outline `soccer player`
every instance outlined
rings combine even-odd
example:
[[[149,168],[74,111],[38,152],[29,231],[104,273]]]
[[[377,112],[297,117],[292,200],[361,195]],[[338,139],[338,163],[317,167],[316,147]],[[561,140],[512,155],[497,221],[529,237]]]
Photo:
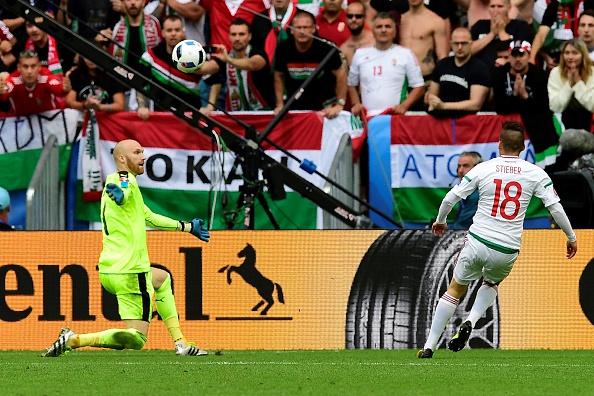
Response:
[[[449,349],[456,352],[464,348],[476,323],[497,297],[497,285],[508,276],[519,253],[524,218],[530,199],[534,196],[539,198],[568,238],[566,257],[571,260],[577,252],[577,239],[548,175],[539,167],[519,158],[519,154],[524,148],[525,131],[522,125],[516,122],[505,122],[500,134],[499,149],[500,156],[477,165],[466,174],[461,182],[450,190],[446,195],[440,206],[437,219],[432,226],[432,230],[435,235],[441,237],[446,229],[446,217],[456,203],[470,195],[475,189],[479,189],[479,205],[464,244],[455,263],[453,278],[448,289],[440,299],[436,308],[428,339],[422,349],[418,353],[418,358],[432,358],[434,351],[447,323],[452,316],[460,299],[467,290],[470,282],[483,277],[483,283],[477,294],[475,301],[466,320],[448,344]]]
[[[146,242],[146,226],[162,230],[188,232],[205,242],[209,241],[210,235],[202,219],[195,219],[191,222],[178,221],[153,213],[144,203],[136,178],[144,172],[145,157],[143,147],[135,140],[123,140],[116,144],[113,153],[118,172],[108,175],[101,201],[101,219],[103,226],[103,248],[99,261],[100,280],[105,289],[117,296],[120,317],[125,321],[126,329],[110,329],[95,333],[77,334],[67,328],[63,328],[57,340],[43,353],[41,357],[57,357],[72,349],[86,346],[117,349],[141,349],[146,341],[153,308],[152,298],[155,293],[157,310],[173,339],[176,355],[202,356],[208,353],[187,342],[181,331],[169,274],[165,271],[150,266]]]

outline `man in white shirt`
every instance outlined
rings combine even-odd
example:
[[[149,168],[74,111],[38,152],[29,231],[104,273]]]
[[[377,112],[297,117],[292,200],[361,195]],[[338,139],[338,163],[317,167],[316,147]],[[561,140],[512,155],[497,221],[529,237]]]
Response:
[[[448,289],[440,299],[436,308],[428,339],[418,354],[418,358],[431,358],[447,323],[453,315],[461,297],[465,294],[470,283],[482,277],[483,281],[467,319],[461,326],[458,332],[448,343],[448,349],[457,352],[464,348],[476,323],[497,297],[497,287],[509,274],[519,254],[524,219],[528,205],[533,196],[540,199],[567,237],[567,258],[571,259],[577,253],[577,239],[553,186],[551,179],[541,168],[519,158],[520,152],[524,150],[525,129],[519,122],[505,122],[500,135],[499,148],[500,156],[477,165],[466,174],[460,183],[447,193],[440,206],[437,219],[432,226],[432,232],[441,238],[447,226],[446,217],[457,202],[467,197],[475,190],[479,189],[479,205],[464,244],[455,263],[453,278]]]
[[[415,103],[425,95],[425,88],[420,66],[415,55],[410,49],[393,43],[396,36],[396,27],[395,22],[391,15],[385,12],[381,12],[374,18],[373,33],[375,40],[375,46],[356,49],[351,64],[348,77],[348,85],[349,95],[352,105],[351,112],[356,115],[361,115],[364,106],[367,110],[367,116],[373,116],[381,113],[404,114]],[[413,89],[407,94],[407,86]],[[359,98],[358,87],[362,97]]]

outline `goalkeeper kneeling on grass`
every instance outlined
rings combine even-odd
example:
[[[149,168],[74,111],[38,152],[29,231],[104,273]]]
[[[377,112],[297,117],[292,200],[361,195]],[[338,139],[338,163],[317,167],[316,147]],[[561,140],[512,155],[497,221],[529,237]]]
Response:
[[[57,357],[72,349],[86,346],[117,349],[141,349],[145,344],[153,308],[153,294],[156,294],[157,311],[165,324],[172,337],[177,355],[199,356],[208,354],[186,340],[181,331],[169,274],[164,270],[151,267],[146,244],[146,226],[157,229],[164,230],[188,232],[205,242],[209,241],[210,235],[202,219],[195,219],[191,222],[178,221],[153,213],[144,203],[136,178],[144,172],[145,155],[143,149],[139,143],[133,140],[122,140],[115,146],[113,154],[118,171],[108,176],[101,200],[101,219],[103,227],[103,248],[99,261],[100,280],[105,289],[117,297],[120,317],[125,321],[126,329],[110,329],[94,333],[78,334],[67,328],[63,328],[58,338],[41,357]]]

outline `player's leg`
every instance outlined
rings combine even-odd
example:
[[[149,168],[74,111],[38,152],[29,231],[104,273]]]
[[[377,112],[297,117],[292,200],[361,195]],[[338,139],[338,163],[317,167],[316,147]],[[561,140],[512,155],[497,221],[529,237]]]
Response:
[[[482,317],[488,308],[492,305],[496,298],[498,293],[498,284],[508,276],[518,256],[518,252],[509,253],[498,252],[488,248],[489,260],[485,263],[484,274],[484,281],[478,292],[474,303],[467,319],[471,324],[473,329],[476,325],[477,321]]]
[[[154,291],[150,272],[140,274],[100,274],[101,283],[110,293],[115,294],[118,300],[119,313],[126,325],[126,329],[109,329],[94,333],[78,334],[67,328],[63,329],[58,338],[42,356],[47,357],[57,357],[70,350],[86,346],[116,349],[141,349],[146,342],[149,324],[152,313],[152,296]]]
[[[448,322],[453,315],[458,305],[460,298],[466,293],[469,284],[472,280],[477,279],[481,276],[482,265],[478,264],[476,252],[476,245],[470,241],[467,237],[454,264],[454,276],[447,290],[440,299],[436,307],[428,338],[423,347],[418,353],[418,358],[431,358],[436,348],[440,338]]]
[[[151,267],[153,283],[156,295],[156,303],[157,311],[167,328],[174,342],[176,354],[181,355],[199,356],[206,355],[206,351],[196,348],[194,344],[187,341],[184,336],[181,330],[178,314],[172,288],[172,282],[170,274],[165,270],[155,267]]]

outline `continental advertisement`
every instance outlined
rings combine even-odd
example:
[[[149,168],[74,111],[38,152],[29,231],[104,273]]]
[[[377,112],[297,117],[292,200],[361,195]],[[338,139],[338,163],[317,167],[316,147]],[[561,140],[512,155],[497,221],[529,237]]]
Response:
[[[148,231],[148,243],[151,263],[171,272],[182,331],[188,339],[205,349],[388,349],[421,347],[427,337],[435,305],[451,279],[454,261],[464,239],[465,232],[449,231],[440,239],[425,230],[372,230],[326,231],[213,231],[210,243],[203,243],[187,234]],[[0,349],[44,349],[54,341],[62,327],[69,327],[78,334],[123,327],[115,298],[104,290],[99,281],[97,262],[101,249],[101,232],[9,232],[0,234]],[[580,251],[573,260],[565,259],[565,236],[560,230],[529,230],[524,233],[523,247],[512,273],[499,287],[499,297],[477,324],[469,342],[470,348],[535,349],[592,349],[594,342],[594,231],[577,230]],[[451,338],[471,307],[481,282],[475,282],[461,301],[440,342],[440,348]],[[145,349],[173,349],[173,343],[158,314],[154,311]]]

